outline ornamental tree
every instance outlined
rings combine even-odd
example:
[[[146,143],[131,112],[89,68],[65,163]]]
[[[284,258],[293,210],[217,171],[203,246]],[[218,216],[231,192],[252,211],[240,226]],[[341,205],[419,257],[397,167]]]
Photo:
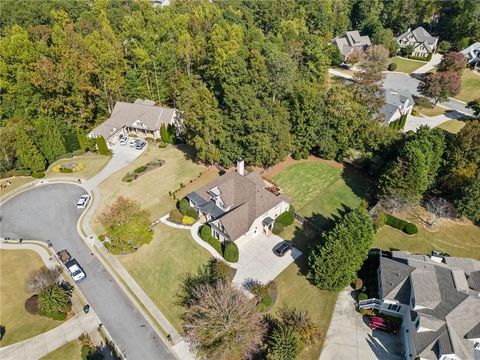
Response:
[[[450,97],[456,95],[460,92],[461,88],[461,80],[460,76],[457,72],[451,71],[446,71],[426,75],[423,81],[419,84],[418,89],[421,94],[427,97],[434,99],[435,106],[439,101],[446,101]]]
[[[438,66],[438,70],[442,72],[453,71],[461,74],[461,73],[465,68],[467,64],[467,58],[462,53],[453,51],[448,53],[447,53]]]

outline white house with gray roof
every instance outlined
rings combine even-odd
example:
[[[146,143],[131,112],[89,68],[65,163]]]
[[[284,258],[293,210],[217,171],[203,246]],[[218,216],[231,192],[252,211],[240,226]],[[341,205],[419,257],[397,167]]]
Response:
[[[461,51],[461,53],[465,55],[467,59],[467,64],[475,68],[479,66],[480,66],[480,42],[476,42],[468,47]]]
[[[180,115],[176,109],[155,106],[155,102],[151,100],[147,100],[137,99],[134,103],[116,102],[113,111],[109,118],[90,132],[88,136],[92,138],[102,136],[108,141],[115,142],[121,134],[125,135],[131,132],[135,132],[138,136],[150,136],[156,138],[160,138],[160,128],[162,124],[166,125],[177,125],[180,121]]]
[[[359,302],[359,308],[374,308],[383,313],[402,317],[402,329],[405,359],[446,360],[480,360],[480,261],[465,258],[416,255],[401,251],[393,251],[391,258],[380,257],[378,272],[378,298]]]
[[[407,31],[396,38],[400,48],[405,48],[410,45],[413,46],[413,51],[412,55],[420,57],[427,57],[431,54],[435,52],[437,45],[438,41],[438,37],[434,37],[429,34],[423,27],[418,27],[412,31],[410,28]]]
[[[233,241],[238,245],[250,239],[263,232],[269,234],[273,227],[275,219],[281,214],[289,209],[290,205],[289,200],[284,196],[276,191],[272,191],[257,172],[245,173],[243,159],[237,163],[237,171],[230,171],[205,186],[186,196],[191,206],[197,209],[211,227],[212,235],[222,242]]]
[[[384,118],[385,124],[387,125],[396,120],[400,119],[401,116],[411,114],[414,104],[414,100],[412,96],[408,90],[385,89],[384,92],[385,103],[381,109],[380,112]]]
[[[337,46],[344,60],[356,49],[364,50],[372,44],[368,35],[363,36],[357,31],[349,31],[341,36],[337,37],[332,40],[332,43]]]

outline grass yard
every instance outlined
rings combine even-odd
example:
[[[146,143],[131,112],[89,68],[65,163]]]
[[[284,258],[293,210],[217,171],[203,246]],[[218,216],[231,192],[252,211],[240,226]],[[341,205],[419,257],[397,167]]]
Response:
[[[312,285],[303,274],[307,268],[307,259],[306,255],[302,255],[299,259],[284,270],[275,280],[277,287],[278,294],[276,302],[270,313],[274,314],[278,309],[285,305],[301,310],[307,310],[313,320],[319,324],[322,334],[319,344],[306,350],[301,354],[300,359],[305,360],[317,360],[321,351],[326,334],[330,323],[337,297],[337,293],[321,290]],[[288,240],[293,240],[296,247],[306,254],[308,246],[313,244],[315,235],[317,234],[304,230],[299,222],[295,222],[294,225],[288,227],[281,233],[281,237]]]
[[[186,158],[186,154],[173,145],[163,149],[153,146],[149,146],[145,152],[131,164],[111,176],[100,184],[101,198],[100,204],[97,210],[96,215],[100,214],[106,206],[112,203],[117,196],[121,195],[139,201],[143,209],[148,210],[151,214],[151,219],[157,219],[171,210],[175,205],[175,203],[168,193],[179,188],[181,183],[187,184],[201,173],[206,171],[206,167],[194,163],[190,160]],[[127,172],[132,171],[136,168],[149,162],[157,159],[163,159],[166,163],[162,166],[149,172],[130,183],[126,183],[121,180]],[[92,226],[100,234],[101,229],[99,224],[95,222],[96,216],[94,216]]]
[[[471,101],[475,99],[480,98],[480,74],[476,74],[471,70],[465,69],[462,76],[461,91],[455,98],[462,101],[467,102]]]
[[[27,312],[24,307],[25,300],[30,296],[25,290],[25,282],[30,272],[39,268],[44,265],[42,259],[35,252],[28,250],[0,250],[0,324],[5,327],[5,334],[0,343],[0,347],[2,347],[27,339],[45,332],[54,328],[62,323],[39,315],[33,315]]]
[[[0,190],[0,199],[3,199],[9,193],[23,185],[36,180],[32,177],[28,176],[23,176],[21,177],[13,177],[5,179],[0,180],[0,184],[4,187],[7,183],[7,181],[11,181],[11,185],[6,186],[5,188],[1,187]]]
[[[422,107],[414,105],[414,110],[421,114],[422,115],[429,117],[437,116],[443,114],[448,110],[438,105],[432,108]]]
[[[106,156],[90,153],[81,156],[77,156],[72,158],[62,159],[55,162],[49,166],[45,173],[47,177],[72,177],[88,179],[92,177],[96,174],[107,164],[110,159],[110,156]],[[70,163],[83,163],[86,167],[81,171],[73,173],[61,173],[53,171],[52,169],[55,165],[62,164],[67,164]]]
[[[419,231],[415,236],[409,236],[398,230],[388,226],[383,226],[378,232],[375,239],[374,246],[385,250],[394,249],[406,250],[415,253],[430,254],[432,250],[445,252],[453,256],[474,258],[480,260],[480,227],[469,224],[459,224],[451,222],[446,222],[438,226],[435,232],[428,231],[421,225],[417,223]],[[413,219],[406,219],[411,221]]]
[[[465,122],[454,119],[453,120],[449,120],[437,126],[437,127],[446,131],[453,134],[457,134],[465,125]]]
[[[332,221],[334,217],[339,215],[346,207],[355,207],[361,202],[361,198],[366,196],[368,191],[368,184],[365,179],[345,169],[321,162],[306,162],[294,163],[272,178],[281,188],[284,192],[292,201],[296,212],[309,219],[322,227],[328,226]]]
[[[414,71],[426,64],[426,62],[416,61],[399,57],[395,57],[391,59],[390,63],[394,63],[397,64],[396,72],[412,73]]]
[[[81,344],[77,339],[66,344],[54,351],[41,358],[40,360],[80,360],[81,354]]]
[[[182,333],[182,326],[181,316],[183,312],[182,306],[178,305],[176,296],[182,276],[187,273],[196,273],[199,267],[207,262],[210,258],[210,254],[194,242],[188,230],[182,230],[169,227],[160,223],[155,229],[154,238],[151,243],[140,248],[137,252],[127,255],[118,256],[119,260],[172,324]]]

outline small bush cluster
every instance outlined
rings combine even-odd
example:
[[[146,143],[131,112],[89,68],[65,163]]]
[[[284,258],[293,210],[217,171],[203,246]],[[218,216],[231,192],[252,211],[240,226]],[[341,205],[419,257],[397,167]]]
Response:
[[[276,222],[278,222],[285,226],[289,226],[293,224],[294,222],[294,217],[292,212],[290,211],[285,211],[285,212],[281,214],[276,218]]]
[[[104,137],[102,136],[96,138],[96,143],[98,151],[101,155],[107,155],[105,156],[111,155],[111,152],[106,143],[106,141]]]
[[[167,144],[163,143],[159,143],[161,144],[158,144],[158,148],[162,149],[167,147]]]
[[[233,263],[237,262],[239,257],[239,251],[237,245],[232,241],[228,241],[224,247],[223,256],[224,257],[226,261]]]
[[[362,292],[358,294],[357,299],[359,301],[363,301],[368,299],[368,295]]]
[[[73,173],[73,169],[66,167],[60,167],[59,171],[62,173]]]
[[[147,166],[143,165],[141,166],[140,166],[133,170],[134,173],[138,174],[144,172],[146,169],[147,171]]]
[[[196,219],[192,217],[186,215],[184,216],[183,217],[181,221],[183,225],[191,225],[195,223],[196,221]]]
[[[20,176],[29,176],[33,173],[32,172],[31,170],[9,170],[11,171],[1,172],[0,175],[0,179],[11,178],[9,177]]]
[[[389,127],[395,130],[402,130],[404,127],[407,119],[407,115],[405,114],[406,115],[402,115],[399,119],[395,120],[390,123],[389,122]]]
[[[183,216],[178,210],[172,210],[169,215],[168,221],[178,224],[182,224]]]
[[[203,240],[212,246],[219,254],[223,256],[222,247],[222,245],[219,240],[218,240],[211,235],[211,227],[208,225],[203,225],[200,229],[200,234],[199,234],[202,239]]]
[[[98,240],[102,242],[105,241],[105,236],[106,235],[102,234],[98,236]]]
[[[144,165],[138,167],[131,172],[127,172],[127,173],[122,179],[122,181],[127,182],[132,182],[149,171],[162,166],[166,163],[165,162],[164,160],[159,159],[157,160],[153,160],[149,162]]]
[[[281,223],[279,222],[275,222],[272,229],[273,234],[278,235],[283,231],[285,226]]]
[[[37,179],[41,179],[41,178],[45,177],[45,173],[42,171],[36,171],[32,173],[31,176]]]
[[[184,198],[177,202],[177,208],[179,212],[183,215],[182,224],[189,225],[194,223],[199,219],[199,215],[197,210],[190,206],[189,202],[188,200]]]
[[[390,63],[388,66],[388,70],[391,71],[395,71],[397,68],[397,64],[395,63]]]
[[[418,230],[418,229],[416,225],[407,221],[398,218],[392,215],[388,214],[386,214],[386,218],[385,223],[390,226],[402,231],[409,235],[417,234]]]
[[[73,151],[73,155],[75,156],[79,156],[84,155],[86,151],[84,149],[81,149]]]

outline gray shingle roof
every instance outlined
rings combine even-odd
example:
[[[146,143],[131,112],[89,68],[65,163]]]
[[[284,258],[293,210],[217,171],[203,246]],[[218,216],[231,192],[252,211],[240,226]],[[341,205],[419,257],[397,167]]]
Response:
[[[174,109],[155,106],[153,101],[149,100],[138,100],[134,103],[117,102],[109,118],[104,122],[90,132],[89,135],[102,136],[107,139],[117,130],[125,126],[131,126],[152,131],[159,130],[162,123],[163,124],[173,124],[175,119],[176,110]]]
[[[335,38],[332,42],[339,48],[340,52],[343,56],[347,56],[353,48],[358,47],[363,48],[371,45],[371,42],[368,36],[361,36],[358,31],[348,31],[343,35]]]
[[[400,91],[392,89],[385,89],[383,93],[385,98],[384,104],[380,111],[384,116],[385,121],[390,122],[390,120],[397,120],[391,118],[399,108],[408,101],[410,105],[414,104],[413,98],[409,91],[405,90]]]
[[[414,268],[409,266],[385,257],[380,257],[380,279],[383,295],[383,297],[388,297],[389,294],[402,282],[411,274]]]
[[[400,41],[411,33],[414,37],[417,43],[420,43],[424,45],[427,49],[427,50],[432,51],[436,45],[439,38],[431,36],[423,27],[417,27],[416,29],[407,31],[396,38],[399,43]]]
[[[205,201],[210,202],[211,195],[208,193],[212,189],[218,187],[221,198],[229,210],[221,215],[217,218],[223,225],[227,234],[231,240],[235,240],[247,232],[255,220],[264,213],[284,201],[289,201],[284,195],[277,196],[265,189],[264,183],[261,177],[258,173],[253,172],[243,176],[234,171],[231,171],[221,176],[212,182],[194,192]]]

